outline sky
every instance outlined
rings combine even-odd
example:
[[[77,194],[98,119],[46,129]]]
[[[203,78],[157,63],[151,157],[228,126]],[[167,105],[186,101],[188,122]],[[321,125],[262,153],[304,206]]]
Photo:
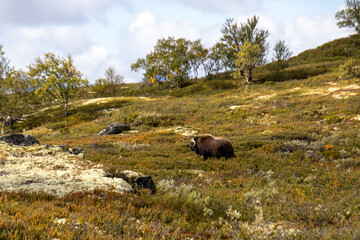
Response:
[[[210,47],[221,38],[221,28],[227,18],[232,18],[238,23],[245,23],[247,19],[255,15],[259,17],[259,28],[268,30],[270,34],[268,40],[271,51],[277,41],[283,40],[295,56],[305,50],[313,48],[335,39],[348,36],[354,33],[353,29],[338,28],[336,24],[335,13],[345,7],[345,2],[340,0],[132,0],[0,0],[0,43],[4,49],[11,65],[18,69],[27,70],[27,66],[34,62],[35,58],[42,57],[48,52],[54,53],[61,57],[66,57],[69,53],[73,57],[75,65],[91,83],[104,76],[105,70],[110,66],[115,68],[116,72],[123,76],[125,82],[140,82],[142,78],[142,72],[131,72],[130,66],[139,58],[143,58],[152,50],[158,39],[167,37],[184,38],[191,40],[200,39],[206,47]],[[271,59],[272,50],[267,58]]]

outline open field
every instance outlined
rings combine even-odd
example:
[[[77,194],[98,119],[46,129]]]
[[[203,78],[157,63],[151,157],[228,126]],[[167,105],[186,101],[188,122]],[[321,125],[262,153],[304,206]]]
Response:
[[[83,148],[87,160],[105,165],[107,171],[115,176],[117,171],[127,169],[151,175],[156,182],[158,192],[152,196],[145,191],[138,194],[122,194],[100,190],[74,193],[59,198],[43,193],[22,192],[18,193],[2,192],[0,196],[0,239],[80,239],[270,239],[314,239],[319,238],[352,239],[360,238],[360,138],[358,129],[360,124],[360,84],[357,78],[339,82],[336,73],[331,72],[303,80],[294,80],[263,85],[253,84],[247,93],[243,87],[213,91],[205,91],[198,94],[177,98],[169,96],[153,98],[126,97],[84,101],[72,104],[70,108],[71,116],[61,117],[62,109],[58,107],[44,109],[31,117],[28,122],[24,122],[24,132],[34,135],[43,144],[66,144]],[[190,137],[199,133],[208,133],[228,139],[235,147],[236,159],[209,159],[205,161],[189,149]],[[113,122],[129,123],[133,130],[119,135],[99,137],[97,133]]]

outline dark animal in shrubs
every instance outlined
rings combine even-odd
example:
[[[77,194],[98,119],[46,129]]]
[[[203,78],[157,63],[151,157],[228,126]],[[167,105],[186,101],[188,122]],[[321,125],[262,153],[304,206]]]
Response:
[[[218,158],[225,157],[226,159],[236,157],[234,153],[234,150],[232,145],[228,140],[221,138],[217,137],[213,137],[212,135],[207,134],[205,135],[198,135],[191,139],[190,144],[190,150],[193,151],[199,155],[203,156],[204,161],[205,160],[210,157],[214,157]]]

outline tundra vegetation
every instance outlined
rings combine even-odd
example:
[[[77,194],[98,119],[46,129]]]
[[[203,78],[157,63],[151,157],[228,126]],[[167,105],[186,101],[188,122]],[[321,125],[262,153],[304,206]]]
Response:
[[[0,239],[108,239],[112,238],[141,239],[355,239],[360,238],[360,140],[359,130],[360,118],[359,42],[359,35],[353,35],[346,38],[335,40],[286,60],[287,66],[276,77],[266,64],[253,68],[253,78],[247,89],[224,72],[212,75],[212,79],[200,78],[183,85],[182,74],[188,74],[188,65],[178,71],[165,69],[166,74],[180,86],[171,88],[172,82],[153,84],[128,84],[118,90],[115,97],[93,99],[90,87],[78,88],[78,92],[70,96],[69,114],[64,116],[62,107],[54,103],[31,102],[24,119],[13,126],[14,131],[35,135],[42,144],[67,145],[84,148],[86,160],[104,165],[109,175],[115,177],[119,171],[128,169],[152,176],[157,186],[157,193],[152,195],[145,191],[134,194],[123,194],[99,189],[68,194],[61,198],[41,192],[0,192]],[[231,159],[211,159],[204,160],[188,149],[190,140],[194,135],[206,133],[227,138],[233,145],[236,157]],[[120,122],[131,126],[132,131],[114,135],[99,137],[97,133],[113,122]],[[181,46],[185,49],[192,49],[185,40],[166,39],[175,47]],[[1,164],[8,164],[5,153],[0,152]],[[141,64],[147,64],[146,59]]]

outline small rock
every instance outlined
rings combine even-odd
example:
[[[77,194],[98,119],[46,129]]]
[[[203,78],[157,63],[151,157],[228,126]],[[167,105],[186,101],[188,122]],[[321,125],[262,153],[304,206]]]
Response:
[[[151,192],[151,194],[155,194],[156,192],[156,187],[154,182],[151,176],[147,175],[144,175],[136,177],[135,182],[137,187],[141,189],[149,189]]]
[[[28,134],[11,134],[9,135],[0,137],[0,141],[4,141],[8,144],[12,145],[25,146],[30,146],[36,144],[40,144],[38,140],[33,136]]]
[[[123,124],[116,122],[111,124],[110,124],[107,128],[99,132],[98,136],[102,136],[109,135],[119,134],[123,132],[123,131],[127,131],[131,130],[129,125],[127,124]]]
[[[143,175],[144,174],[128,170],[123,170],[125,171],[122,171],[117,175],[121,178],[130,183],[135,183],[135,179],[138,177]]]
[[[127,170],[125,170],[121,172],[120,177],[133,186],[134,189],[138,188],[139,189],[149,189],[151,192],[151,194],[155,194],[156,192],[156,186],[151,176],[141,174],[141,173],[131,171]]]
[[[63,151],[67,152],[74,155],[78,155],[84,158],[84,152],[82,148],[75,148],[71,147],[68,145],[62,145],[58,146],[61,147]]]

